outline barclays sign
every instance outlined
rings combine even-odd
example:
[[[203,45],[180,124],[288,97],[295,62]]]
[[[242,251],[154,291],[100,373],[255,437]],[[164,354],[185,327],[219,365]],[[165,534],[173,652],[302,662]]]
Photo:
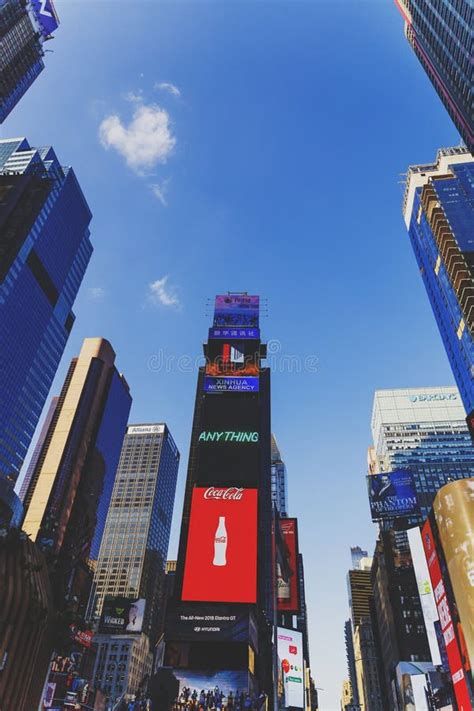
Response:
[[[437,393],[433,394],[420,394],[409,396],[411,402],[421,402],[444,401],[448,401],[457,400],[458,396],[456,393]]]

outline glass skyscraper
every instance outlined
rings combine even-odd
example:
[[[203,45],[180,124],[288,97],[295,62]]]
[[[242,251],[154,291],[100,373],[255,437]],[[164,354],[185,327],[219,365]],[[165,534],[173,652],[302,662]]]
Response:
[[[474,159],[464,148],[439,150],[435,164],[409,167],[403,209],[405,221],[420,270],[462,400],[468,415],[474,410],[474,344],[473,339],[474,317]]]
[[[0,392],[0,480],[13,487],[18,475],[74,322],[72,307],[92,252],[89,236],[91,213],[72,169],[61,166],[52,148],[31,148],[26,138],[0,140],[0,341],[2,345],[0,356],[1,387]]]
[[[0,4],[0,123],[2,123],[44,68],[44,57],[43,43],[51,37],[59,22],[52,0],[3,0]]]
[[[474,71],[472,61],[472,29],[474,25],[474,12],[472,0],[395,0],[405,20],[405,33],[409,42],[470,151],[474,151],[474,122],[473,103]]]
[[[131,400],[128,385],[115,366],[115,354],[109,342],[100,338],[85,339],[78,357],[72,360],[33,471],[29,473],[29,483],[23,498],[26,512],[23,528],[54,561],[55,592],[77,597],[79,615],[85,613],[92,582],[90,559],[97,557],[109,507],[123,439],[131,405]]]
[[[91,613],[100,614],[105,596],[142,597],[147,600],[146,615],[149,635],[157,618],[161,577],[164,573],[167,557],[180,455],[166,424],[128,425],[123,444],[94,577],[94,599],[90,608]]]
[[[387,472],[399,469],[409,469],[413,474],[423,520],[427,517],[437,491],[451,480],[473,477],[474,473],[474,448],[465,422],[464,411],[458,390],[454,387],[429,387],[410,389],[381,390],[375,391],[372,419],[372,431],[374,446],[371,456],[370,473]]]

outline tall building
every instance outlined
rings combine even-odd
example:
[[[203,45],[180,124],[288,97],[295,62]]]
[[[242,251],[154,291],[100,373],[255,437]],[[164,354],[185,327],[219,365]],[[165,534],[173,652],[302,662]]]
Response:
[[[52,148],[32,149],[25,138],[0,140],[0,339],[2,346],[0,356],[1,385],[0,392],[0,486],[13,487],[16,481],[75,319],[72,307],[92,252],[89,236],[90,211],[72,169],[62,167]]]
[[[379,390],[375,392],[372,417],[372,432],[374,447],[372,454],[372,473],[393,471],[399,469],[408,470],[412,473],[422,516],[415,523],[420,523],[427,517],[438,489],[449,481],[471,477],[474,471],[474,449],[465,421],[465,414],[458,390],[454,387],[430,387],[409,389]]]
[[[463,147],[438,150],[436,162],[430,165],[411,166],[408,170],[403,209],[405,222],[430,302],[467,415],[474,412],[474,284],[474,238],[472,226],[474,222],[474,158]]]
[[[283,461],[281,455],[275,436],[271,434],[271,453],[272,499],[281,517],[288,516],[287,474],[285,464]]]
[[[471,0],[445,0],[441,3],[424,0],[395,0],[405,20],[405,33],[408,40],[448,112],[470,151],[474,150],[473,76],[472,59],[472,29],[474,21],[474,13]]]
[[[360,546],[351,547],[351,553],[352,569],[356,570],[360,570],[363,559],[368,558],[368,552],[360,548]]]
[[[22,502],[24,501],[33,477],[47,436],[50,429],[51,422],[57,406],[59,398],[55,395],[51,400],[51,401],[37,441],[29,464],[20,488],[19,497]]]
[[[121,446],[131,405],[128,385],[115,366],[115,354],[109,342],[101,338],[89,338],[84,341],[79,356],[72,360],[24,500],[26,511],[23,528],[55,561],[55,591],[61,600],[66,595],[77,597],[77,613],[84,614],[93,576],[89,560],[97,555],[101,541],[111,497]]]
[[[354,633],[354,651],[357,685],[359,692],[359,706],[362,711],[383,711],[383,707],[382,694],[379,679],[378,666],[378,660],[374,638],[372,623],[370,617],[366,617],[361,619],[360,623],[355,626]]]
[[[272,538],[273,507],[271,493],[270,371],[261,364],[267,350],[260,340],[258,296],[231,293],[216,297],[213,325],[204,348],[207,364],[199,369],[175,583],[175,595],[168,608],[165,632],[166,647],[164,665],[173,669],[181,687],[208,691],[217,685],[227,699],[234,696],[237,690],[254,694],[266,692],[271,699],[275,691],[273,679],[274,661],[272,642],[275,619],[275,573]],[[303,699],[304,677],[302,662],[299,671]]]
[[[167,557],[180,455],[166,424],[129,424],[124,440],[94,576],[94,590],[91,598],[90,615],[101,616],[105,596],[146,599],[145,621],[142,630],[155,644],[158,632],[157,625],[164,572]]]
[[[52,0],[2,0],[0,7],[0,124],[2,123],[44,68],[43,58],[44,54],[43,45],[46,40],[51,39],[53,32],[57,29],[59,22]]]
[[[358,692],[355,659],[354,645],[351,620],[349,618],[344,625],[344,634],[346,653],[346,659],[348,674],[348,678],[343,687],[343,693],[342,697],[344,702],[344,706],[342,711],[348,711],[353,706],[358,707]],[[349,705],[349,709],[345,708]]]

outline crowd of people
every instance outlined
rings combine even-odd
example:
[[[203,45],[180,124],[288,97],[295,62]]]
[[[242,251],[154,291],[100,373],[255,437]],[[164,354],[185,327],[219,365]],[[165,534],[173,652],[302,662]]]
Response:
[[[243,691],[230,691],[226,694],[216,686],[212,689],[204,690],[193,689],[192,691],[189,687],[183,687],[178,698],[173,706],[173,711],[259,711],[264,707],[265,699],[265,695],[255,696]]]

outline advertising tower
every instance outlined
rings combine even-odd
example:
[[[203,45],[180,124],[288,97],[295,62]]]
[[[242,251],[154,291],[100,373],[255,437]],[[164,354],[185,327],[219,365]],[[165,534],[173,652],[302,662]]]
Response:
[[[179,684],[178,695],[219,695],[226,704],[237,697],[271,697],[273,685],[272,634],[274,625],[275,599],[272,546],[270,391],[270,371],[261,365],[267,350],[260,340],[259,319],[259,297],[245,293],[230,293],[216,297],[214,319],[204,351],[206,363],[199,371],[174,592],[167,611],[163,665],[171,669]]]

